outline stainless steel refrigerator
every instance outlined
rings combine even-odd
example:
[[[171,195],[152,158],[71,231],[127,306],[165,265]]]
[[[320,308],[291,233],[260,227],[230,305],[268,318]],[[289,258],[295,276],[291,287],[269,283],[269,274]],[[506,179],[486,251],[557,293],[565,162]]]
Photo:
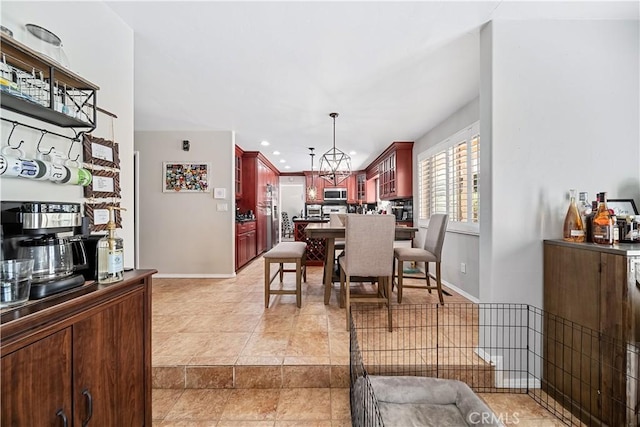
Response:
[[[267,222],[266,238],[267,250],[269,250],[276,245],[280,240],[279,232],[280,224],[280,212],[278,204],[278,192],[277,187],[268,185],[268,197],[267,201],[268,205],[266,211],[266,224]]]

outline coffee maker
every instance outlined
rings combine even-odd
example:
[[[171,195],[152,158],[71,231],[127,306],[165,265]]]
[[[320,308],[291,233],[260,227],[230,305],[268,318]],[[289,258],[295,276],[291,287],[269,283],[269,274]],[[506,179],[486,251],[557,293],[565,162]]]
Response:
[[[34,260],[34,264],[30,294],[30,299],[37,299],[80,286],[84,284],[85,278],[81,273],[89,267],[87,256],[81,236],[88,234],[88,220],[82,217],[80,203],[62,202],[2,201],[0,208],[2,226],[1,228],[2,259],[11,259],[28,258]]]

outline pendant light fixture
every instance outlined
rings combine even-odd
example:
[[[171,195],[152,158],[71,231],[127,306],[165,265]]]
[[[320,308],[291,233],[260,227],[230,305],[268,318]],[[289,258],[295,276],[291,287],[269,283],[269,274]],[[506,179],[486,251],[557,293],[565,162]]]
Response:
[[[347,179],[351,173],[351,159],[346,153],[336,148],[335,141],[335,119],[339,114],[334,112],[328,115],[333,118],[333,147],[322,156],[320,160],[319,175],[322,178],[328,181],[333,185],[338,185]]]
[[[314,156],[315,156],[313,147],[309,147],[311,160],[311,182],[309,186],[307,188],[307,199],[310,200],[316,200],[317,198],[317,189],[315,185],[314,166]]]

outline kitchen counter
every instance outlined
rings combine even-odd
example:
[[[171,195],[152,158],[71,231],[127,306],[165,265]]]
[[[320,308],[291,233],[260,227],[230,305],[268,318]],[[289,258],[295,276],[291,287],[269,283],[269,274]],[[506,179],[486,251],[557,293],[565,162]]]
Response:
[[[586,242],[584,243],[580,243],[565,241],[562,239],[551,239],[547,240],[544,240],[545,243],[579,249],[587,250],[626,256],[640,256],[640,243],[621,243],[613,245],[604,245]]]
[[[329,222],[329,219],[324,219],[315,217],[311,218],[305,218],[297,217],[293,219],[293,222],[308,223],[325,223]]]

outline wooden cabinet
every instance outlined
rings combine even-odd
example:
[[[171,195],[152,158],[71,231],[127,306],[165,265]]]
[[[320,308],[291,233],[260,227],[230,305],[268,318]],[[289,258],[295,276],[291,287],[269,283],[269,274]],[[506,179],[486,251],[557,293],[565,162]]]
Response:
[[[8,425],[64,425],[63,417],[68,420],[68,425],[79,426],[151,425],[151,276],[156,270],[125,272],[125,281],[108,285],[89,284],[74,290],[42,299],[3,313],[1,334],[2,342],[1,377],[3,392],[1,407],[2,421]]]
[[[248,151],[243,153],[242,164],[242,198],[238,200],[237,204],[243,212],[252,210],[256,217],[256,254],[258,255],[264,252],[267,248],[267,225],[268,211],[270,208],[270,202],[267,194],[268,184],[278,189],[279,172],[261,153]]]
[[[412,162],[412,150],[413,142],[394,142],[389,149],[386,150],[382,158],[378,164],[379,178],[379,196],[381,200],[386,200],[412,197],[412,177],[413,173]]]
[[[235,196],[236,200],[242,198],[242,157],[243,153],[241,149],[236,146],[235,149],[235,175],[234,179],[235,185]]]
[[[63,416],[71,422],[72,412],[71,333],[71,328],[69,327],[47,336],[14,352],[4,355],[1,360],[2,409],[1,413],[2,423],[9,426],[63,426]]]
[[[364,203],[367,201],[366,194],[367,194],[366,189],[366,172],[358,172],[356,175],[356,203]]]
[[[346,179],[347,197],[347,203],[358,203],[357,182],[357,173],[353,173]]]
[[[589,425],[595,418],[609,425],[637,425],[638,417],[628,412],[625,406],[635,407],[638,403],[637,390],[637,374],[628,371],[635,366],[638,355],[628,352],[625,342],[636,344],[640,341],[640,290],[636,284],[633,271],[640,267],[640,245],[626,245],[635,248],[638,256],[630,256],[623,246],[615,247],[584,243],[580,244],[553,240],[544,242],[544,309],[549,315],[545,317],[543,383],[548,392],[559,401],[566,401],[567,397],[573,398],[581,409],[574,409],[574,413]]]
[[[248,221],[246,222],[240,222],[236,223],[236,270],[240,269],[250,261],[256,257],[256,221]]]

